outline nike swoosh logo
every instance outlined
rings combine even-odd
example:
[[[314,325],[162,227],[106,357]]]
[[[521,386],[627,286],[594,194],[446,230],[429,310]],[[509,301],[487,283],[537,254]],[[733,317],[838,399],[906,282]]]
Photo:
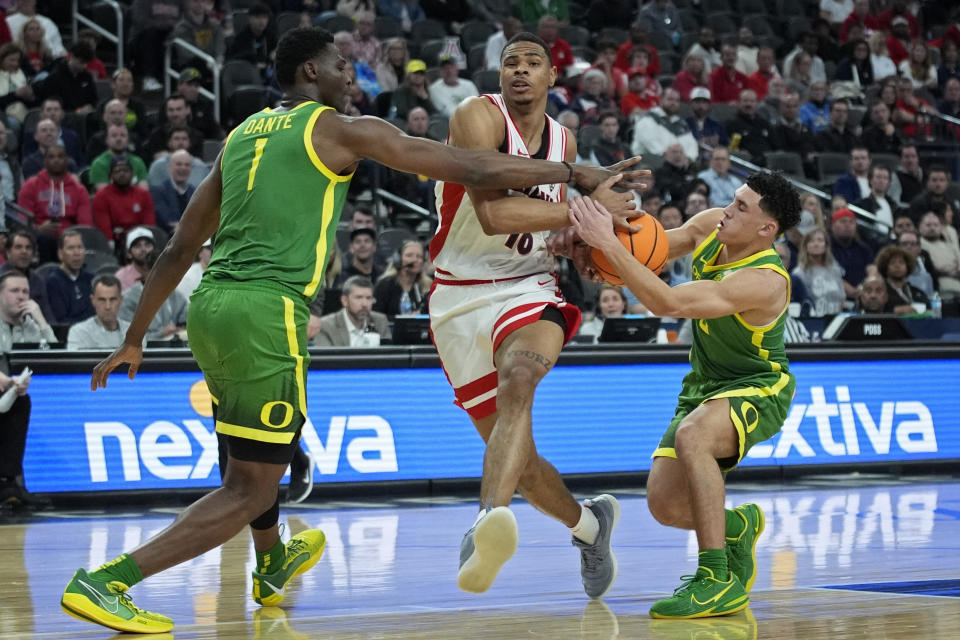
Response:
[[[705,606],[711,603],[717,602],[728,590],[732,588],[733,584],[731,580],[731,583],[727,587],[717,594],[711,598],[703,602],[701,602],[696,598],[695,594],[691,596],[692,601],[696,604],[700,606]]]
[[[77,581],[92,594],[94,595],[100,604],[100,606],[110,613],[115,614],[119,612],[119,599],[116,595],[111,598],[106,598],[93,587],[81,580]]]
[[[286,584],[284,584],[279,588],[275,585],[264,578],[261,578],[261,582],[269,587],[278,595],[284,596],[285,592]]]
[[[551,278],[543,282],[540,282],[538,279],[538,285],[540,286],[544,286],[553,282],[554,282],[554,279]]]

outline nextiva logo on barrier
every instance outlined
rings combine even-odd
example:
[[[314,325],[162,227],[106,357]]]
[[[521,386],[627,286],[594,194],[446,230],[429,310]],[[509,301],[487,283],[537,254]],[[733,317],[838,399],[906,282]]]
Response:
[[[140,374],[134,382],[114,375],[107,389],[91,394],[87,375],[35,375],[30,389],[33,407],[24,466],[28,486],[35,491],[82,491],[219,486],[217,437],[213,430],[209,396],[198,372]],[[781,433],[752,449],[741,464],[756,466],[960,458],[960,406],[949,382],[960,378],[960,360],[793,363],[791,369],[798,378],[797,393]],[[453,394],[440,369],[309,371],[307,390],[311,420],[303,428],[302,445],[317,459],[316,481],[337,482],[480,477],[484,446],[465,413],[452,404]],[[539,452],[564,473],[626,472],[650,469],[652,453],[673,415],[681,380],[690,367],[680,364],[557,366],[538,387],[532,418]],[[65,397],[70,399],[69,411],[63,411]]]
[[[142,480],[141,465],[154,477],[166,480],[208,479],[218,461],[218,440],[215,432],[199,420],[184,420],[181,426],[168,421],[159,421],[149,424],[137,437],[132,428],[120,422],[88,422],[84,424],[87,455],[92,483],[100,483],[110,481],[107,463],[108,442],[118,446],[124,482],[136,482]],[[317,471],[325,476],[338,473],[346,432],[374,432],[374,436],[350,437],[346,447],[346,459],[352,469],[360,473],[397,472],[397,462],[392,430],[389,424],[379,416],[333,416],[323,444],[309,419],[302,429],[302,443],[315,459]],[[193,464],[176,464],[173,460],[195,457],[189,433],[199,448],[199,458]]]

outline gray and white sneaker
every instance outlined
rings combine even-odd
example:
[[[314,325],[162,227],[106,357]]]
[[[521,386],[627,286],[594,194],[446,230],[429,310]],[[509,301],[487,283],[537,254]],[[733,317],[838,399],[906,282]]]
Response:
[[[460,550],[460,563],[457,581],[458,586],[461,590],[474,593],[482,593],[489,589],[503,564],[515,553],[518,545],[518,530],[515,516],[508,507],[497,507],[487,511],[485,515],[464,535]]]
[[[612,533],[616,526],[620,515],[620,508],[617,500],[609,494],[603,494],[595,498],[586,500],[583,504],[594,513],[599,522],[599,532],[593,544],[588,544],[573,536],[572,541],[573,545],[579,548],[581,553],[581,573],[583,586],[587,595],[592,598],[599,598],[605,595],[612,586],[617,576],[617,561],[610,544]]]

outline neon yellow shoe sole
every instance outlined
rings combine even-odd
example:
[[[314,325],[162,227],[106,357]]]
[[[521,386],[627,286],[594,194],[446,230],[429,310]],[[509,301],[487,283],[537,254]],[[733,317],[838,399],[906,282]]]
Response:
[[[123,632],[156,634],[168,632],[174,627],[173,622],[170,618],[140,609],[134,605],[126,592],[129,587],[119,582],[105,582],[92,577],[84,569],[79,569],[67,586],[61,600],[61,608],[72,617]]]
[[[252,597],[256,603],[266,606],[276,606],[284,600],[286,593],[286,587],[293,578],[307,571],[317,563],[325,548],[326,540],[325,535],[320,529],[311,529],[300,533],[292,537],[286,545],[286,555],[283,563],[279,569],[271,573],[260,573],[256,571],[252,572],[253,580]]]

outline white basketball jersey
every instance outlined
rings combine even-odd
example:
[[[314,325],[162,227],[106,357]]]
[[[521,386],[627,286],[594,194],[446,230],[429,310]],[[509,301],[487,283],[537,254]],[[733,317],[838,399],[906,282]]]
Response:
[[[519,234],[486,235],[483,231],[474,208],[462,185],[439,181],[436,186],[436,205],[439,217],[438,229],[430,244],[430,254],[438,272],[446,278],[465,280],[492,280],[552,271],[553,260],[546,250],[545,241],[549,231]],[[540,148],[535,158],[559,162],[565,160],[566,146],[566,128],[546,115],[546,123]],[[506,133],[500,152],[531,158],[524,141],[513,122],[500,93],[482,95],[499,108],[504,117]],[[561,202],[563,184],[557,183],[531,187],[520,191],[509,191],[511,196],[536,198],[550,202]]]

